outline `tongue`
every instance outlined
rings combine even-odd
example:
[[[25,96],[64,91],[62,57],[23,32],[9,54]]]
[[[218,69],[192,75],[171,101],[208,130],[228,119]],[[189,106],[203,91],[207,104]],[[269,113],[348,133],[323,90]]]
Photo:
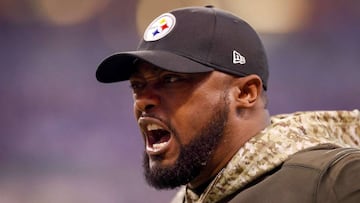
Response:
[[[158,144],[165,143],[170,139],[170,135],[169,134],[165,134],[167,135],[164,135],[158,140],[153,144]]]
[[[168,132],[164,131],[157,131],[153,141],[154,141],[152,145],[152,148],[156,150],[160,150],[162,148],[166,145],[170,138],[170,134]]]

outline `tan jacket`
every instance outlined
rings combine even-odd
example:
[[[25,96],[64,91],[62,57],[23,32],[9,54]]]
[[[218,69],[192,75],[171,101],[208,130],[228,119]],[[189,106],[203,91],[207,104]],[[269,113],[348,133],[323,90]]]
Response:
[[[331,144],[345,147],[360,146],[360,113],[357,109],[353,111],[328,111],[306,112],[299,112],[292,114],[280,115],[272,117],[271,125],[247,142],[235,155],[225,168],[223,168],[212,182],[203,193],[199,196],[185,186],[181,188],[171,203],[178,203],[182,202],[191,203],[208,203],[219,202],[247,188],[251,185],[256,185],[256,181],[281,167],[286,160],[299,151],[323,144]],[[258,202],[272,202],[266,200],[266,195],[271,191],[271,187],[259,187],[258,193],[248,193],[255,198],[260,198]],[[277,189],[285,189],[287,183],[283,182],[283,187]],[[277,196],[283,195],[279,190]],[[303,194],[299,189],[299,196]],[[306,185],[300,184],[305,189]],[[251,202],[256,202],[254,198]],[[298,177],[302,179],[305,177]]]

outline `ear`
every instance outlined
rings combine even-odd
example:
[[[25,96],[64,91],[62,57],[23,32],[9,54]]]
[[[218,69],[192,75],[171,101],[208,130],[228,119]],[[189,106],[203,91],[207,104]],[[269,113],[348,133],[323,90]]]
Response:
[[[262,89],[262,81],[259,76],[255,75],[250,75],[248,76],[236,78],[235,84],[236,84],[235,88],[237,88],[237,91],[234,91],[234,96],[238,107],[243,108],[249,108],[253,107],[256,103],[256,101],[260,99],[260,97]]]

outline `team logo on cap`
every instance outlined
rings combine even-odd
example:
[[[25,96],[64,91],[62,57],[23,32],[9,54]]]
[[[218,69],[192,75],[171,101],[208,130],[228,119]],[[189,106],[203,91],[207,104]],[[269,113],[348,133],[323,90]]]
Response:
[[[164,37],[171,32],[175,25],[176,19],[174,15],[170,13],[164,13],[151,22],[149,26],[146,29],[144,35],[144,40],[147,41],[155,41],[160,39]]]

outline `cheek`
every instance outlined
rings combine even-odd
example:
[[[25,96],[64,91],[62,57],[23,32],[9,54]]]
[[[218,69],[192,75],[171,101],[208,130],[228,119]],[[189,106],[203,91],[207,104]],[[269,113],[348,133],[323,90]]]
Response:
[[[207,95],[202,94],[202,96],[195,96],[188,100],[180,106],[172,108],[172,110],[170,118],[172,126],[174,127],[178,134],[181,144],[187,144],[196,136],[200,133],[200,131],[209,120],[212,119],[211,117],[213,109],[216,107],[219,101],[217,97],[210,97]]]
[[[138,118],[139,114],[138,110],[137,112],[136,103],[136,95],[134,94],[132,95],[133,99],[133,112],[136,119]]]
[[[136,121],[140,116],[141,112],[137,110],[135,102],[134,101],[133,107],[133,111]]]

